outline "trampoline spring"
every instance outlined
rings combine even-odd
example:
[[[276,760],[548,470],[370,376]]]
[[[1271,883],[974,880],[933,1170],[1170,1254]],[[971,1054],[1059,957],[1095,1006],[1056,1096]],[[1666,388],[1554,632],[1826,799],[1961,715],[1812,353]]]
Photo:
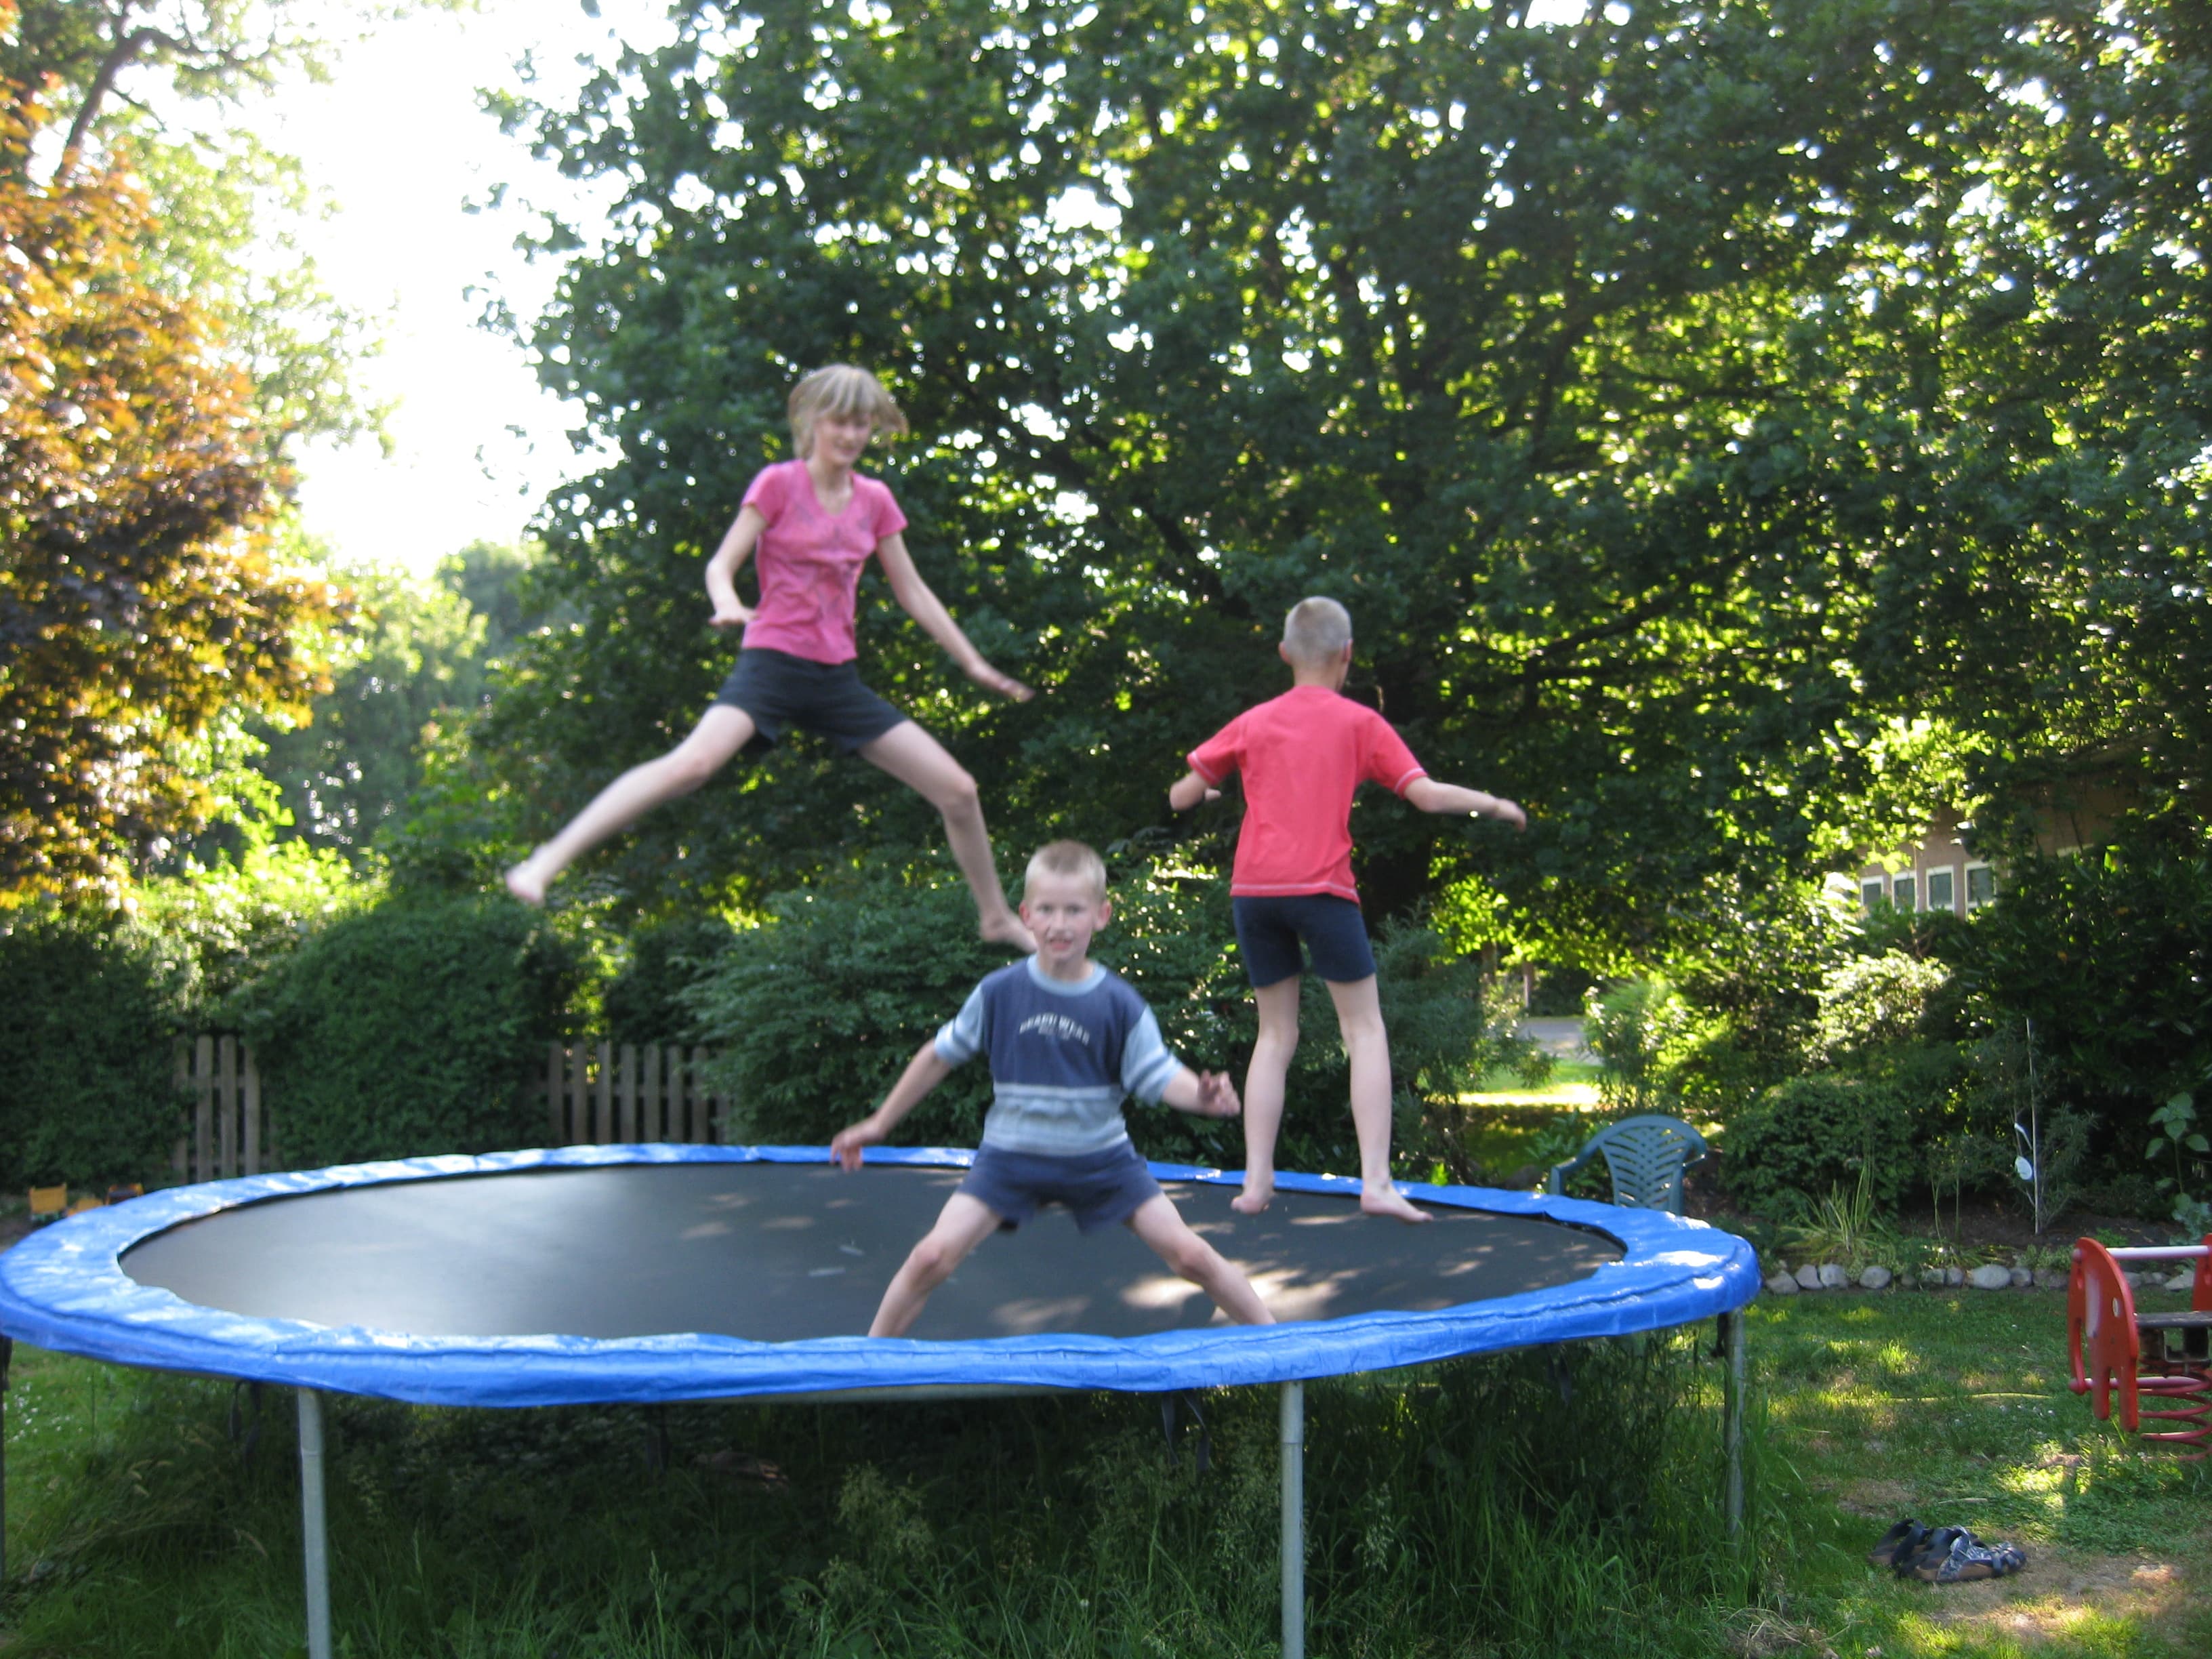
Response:
[[[5,1584],[7,1563],[5,1543],[6,1528],[5,1479],[5,1449],[6,1438],[5,1398],[14,1343],[11,1338],[0,1334],[0,1584]]]

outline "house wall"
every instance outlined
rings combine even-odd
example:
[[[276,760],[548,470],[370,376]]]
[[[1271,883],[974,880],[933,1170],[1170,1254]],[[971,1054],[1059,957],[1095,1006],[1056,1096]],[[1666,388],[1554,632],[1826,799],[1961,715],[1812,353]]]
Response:
[[[1863,865],[1856,876],[1863,907],[1885,902],[1916,912],[1942,908],[1960,915],[1995,896],[1998,873],[1989,862],[1972,852],[1955,812],[1937,813],[1920,842],[1904,854]],[[2105,781],[2077,781],[2043,790],[2028,802],[2038,850],[2045,856],[2066,855],[2099,843],[2108,835],[2115,818],[2132,803],[2128,793]]]
[[[1862,905],[1868,908],[1884,902],[1913,912],[1945,908],[1959,915],[1995,896],[1995,872],[1988,864],[1968,851],[1955,813],[1938,813],[1919,842],[1900,856],[1863,865],[1857,874]]]

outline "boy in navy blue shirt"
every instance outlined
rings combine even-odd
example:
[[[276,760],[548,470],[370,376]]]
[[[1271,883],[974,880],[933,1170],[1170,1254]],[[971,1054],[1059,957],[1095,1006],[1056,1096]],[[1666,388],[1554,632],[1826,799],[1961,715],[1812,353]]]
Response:
[[[1164,1047],[1154,1015],[1131,986],[1087,958],[1092,934],[1111,917],[1103,862],[1089,846],[1064,840],[1041,848],[1029,864],[1021,915],[1038,942],[1037,954],[985,977],[954,1018],[919,1050],[878,1110],[833,1138],[832,1154],[848,1171],[960,1063],[988,1051],[995,1092],[975,1164],[929,1233],[915,1248],[887,1290],[868,1334],[903,1335],[933,1291],[990,1232],[1027,1221],[1042,1204],[1066,1203],[1082,1231],[1124,1222],[1180,1276],[1202,1288],[1233,1322],[1274,1322],[1247,1279],[1184,1223],[1130,1142],[1121,1109],[1126,1094],[1205,1116],[1237,1116],[1241,1104],[1225,1074],[1192,1073]]]

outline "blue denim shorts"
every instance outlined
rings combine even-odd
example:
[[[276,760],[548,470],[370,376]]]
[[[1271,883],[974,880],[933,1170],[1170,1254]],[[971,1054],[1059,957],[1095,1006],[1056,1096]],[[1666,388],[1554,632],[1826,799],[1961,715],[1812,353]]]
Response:
[[[1079,1231],[1085,1232],[1125,1222],[1161,1190],[1132,1144],[1128,1140],[1092,1153],[1060,1156],[1020,1152],[986,1146],[980,1148],[959,1189],[1000,1215],[1003,1230],[1012,1231],[1032,1218],[1040,1207],[1058,1202],[1071,1211]]]
[[[1298,975],[1302,970],[1301,944],[1310,957],[1313,971],[1326,982],[1351,983],[1373,975],[1376,969],[1359,905],[1331,894],[1279,896],[1237,896],[1232,904],[1235,929],[1249,978],[1256,989]]]

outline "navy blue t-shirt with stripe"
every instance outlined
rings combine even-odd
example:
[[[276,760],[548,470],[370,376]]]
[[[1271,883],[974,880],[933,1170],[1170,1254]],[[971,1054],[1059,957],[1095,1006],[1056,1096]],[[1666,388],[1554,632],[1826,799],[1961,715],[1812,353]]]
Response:
[[[1182,1066],[1164,1043],[1155,1017],[1137,992],[1120,977],[1095,964],[1087,979],[1073,984],[1050,979],[1030,957],[988,975],[934,1039],[936,1052],[948,1065],[958,1066],[980,1053],[988,1054],[994,1087],[994,1103],[985,1120],[982,1144],[1010,1151],[1062,1156],[1102,1151],[1127,1139],[1121,1107],[1127,1095],[1155,1103]]]

